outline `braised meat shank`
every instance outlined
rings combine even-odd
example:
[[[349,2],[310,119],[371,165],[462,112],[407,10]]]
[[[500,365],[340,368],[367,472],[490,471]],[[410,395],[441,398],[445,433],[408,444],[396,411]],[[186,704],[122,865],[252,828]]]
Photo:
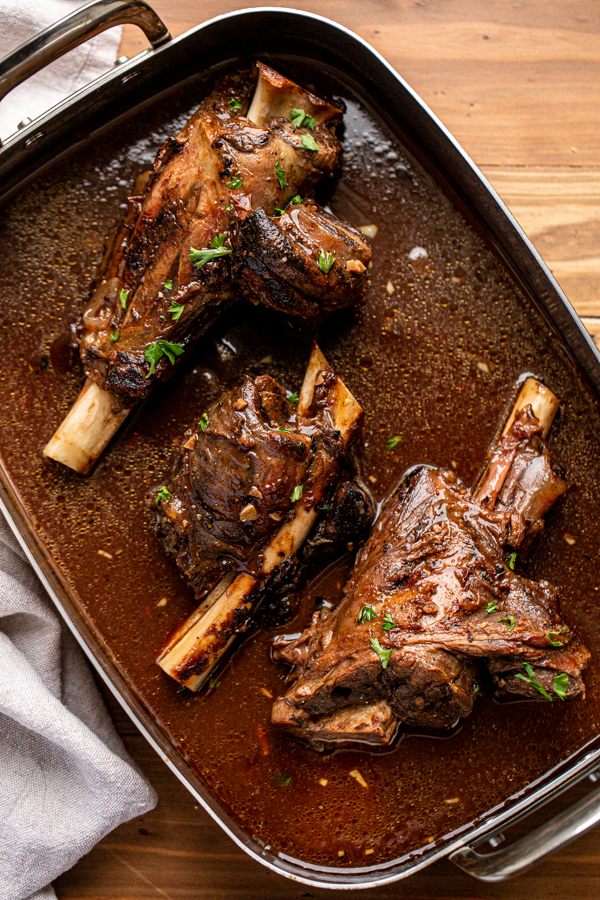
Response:
[[[348,738],[387,744],[400,722],[427,728],[446,727],[472,711],[482,664],[486,665],[499,693],[543,700],[573,698],[585,692],[581,674],[590,655],[561,618],[558,591],[546,582],[534,582],[514,572],[515,560],[543,525],[542,516],[567,486],[560,471],[553,465],[541,436],[542,427],[529,406],[520,410],[490,459],[480,487],[471,493],[452,471],[423,467],[413,470],[394,493],[355,565],[341,601],[334,610],[315,613],[310,627],[297,639],[276,638],[274,656],[295,666],[291,688],[273,705],[273,724],[318,745],[322,740]]]

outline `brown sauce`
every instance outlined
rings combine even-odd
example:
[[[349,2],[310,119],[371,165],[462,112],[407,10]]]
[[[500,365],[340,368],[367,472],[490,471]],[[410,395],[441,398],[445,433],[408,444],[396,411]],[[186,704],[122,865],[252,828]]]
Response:
[[[270,728],[270,696],[282,692],[286,670],[270,661],[271,633],[253,633],[218,676],[219,687],[199,696],[181,693],[153,662],[170,632],[194,609],[193,598],[158,545],[143,501],[148,488],[167,475],[175,441],[206,406],[246,374],[270,373],[291,390],[298,390],[312,339],[298,322],[243,304],[229,311],[201,342],[193,359],[132,415],[90,476],[82,478],[42,457],[41,451],[83,384],[80,363],[72,360],[64,337],[86,297],[105,237],[124,210],[135,176],[149,165],[163,137],[175,132],[205,93],[200,79],[137,112],[91,141],[83,153],[63,160],[28,187],[4,211],[0,225],[2,256],[0,279],[0,442],[3,464],[34,524],[68,581],[79,606],[145,705],[216,797],[248,833],[277,852],[315,864],[341,866],[377,865],[437,840],[506,800],[595,737],[600,729],[600,608],[599,599],[600,497],[599,408],[558,339],[480,237],[386,126],[346,89],[345,166],[329,200],[332,210],[356,225],[377,224],[368,301],[362,310],[332,316],[319,331],[322,349],[365,408],[365,424],[357,455],[364,476],[374,477],[373,492],[381,500],[408,466],[420,462],[453,467],[468,484],[479,468],[518,376],[526,370],[540,375],[561,399],[561,412],[550,436],[551,449],[568,473],[573,487],[556,505],[526,567],[527,574],[552,581],[563,590],[563,613],[593,653],[586,680],[587,699],[570,704],[498,704],[485,695],[469,718],[443,739],[406,734],[389,753],[348,750],[318,754]],[[327,572],[305,590],[301,614],[280,631],[297,631],[307,622],[317,597],[338,600],[343,568]],[[392,434],[404,439],[392,452],[385,449]],[[368,788],[348,773],[357,768]]]

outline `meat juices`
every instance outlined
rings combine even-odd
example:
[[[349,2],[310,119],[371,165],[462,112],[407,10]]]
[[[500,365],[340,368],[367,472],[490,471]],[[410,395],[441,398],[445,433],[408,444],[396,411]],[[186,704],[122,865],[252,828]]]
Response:
[[[302,390],[294,403],[287,399],[285,390],[270,376],[246,377],[242,385],[222,396],[184,436],[170,483],[158,492],[157,530],[167,553],[173,556],[201,605],[170,641],[158,660],[163,670],[186,686],[196,691],[233,641],[237,632],[245,630],[266,592],[282,589],[297,569],[297,553],[333,494],[346,451],[362,420],[362,410],[314,345]],[[373,518],[369,499],[357,485],[342,485],[335,495],[347,512],[342,522],[334,515],[325,516],[312,540],[312,549],[349,537],[347,524],[360,529]]]
[[[276,638],[274,656],[297,666],[292,687],[273,705],[273,724],[320,747],[326,740],[357,739],[379,744],[389,743],[399,723],[436,728],[446,727],[472,711],[482,662],[486,664],[498,693],[545,700],[573,698],[585,693],[581,674],[590,656],[561,618],[558,591],[549,584],[527,579],[513,572],[516,556],[543,527],[542,517],[567,486],[541,438],[547,426],[538,420],[529,404],[518,408],[508,429],[491,456],[480,487],[473,492],[464,487],[454,472],[430,467],[413,469],[395,492],[356,563],[342,600],[333,611],[314,614],[312,624],[298,639]]]
[[[371,250],[360,232],[320,208],[311,197],[314,186],[323,178],[331,178],[339,166],[343,146],[335,134],[345,109],[324,101],[260,63],[257,89],[253,72],[226,74],[181,131],[162,145],[151,171],[138,177],[128,215],[106,248],[93,293],[85,307],[79,329],[79,347],[87,382],[81,396],[44,450],[45,454],[85,474],[135,404],[146,397],[155,379],[166,379],[223,310],[242,297],[292,315],[318,321],[331,311],[363,302]]]

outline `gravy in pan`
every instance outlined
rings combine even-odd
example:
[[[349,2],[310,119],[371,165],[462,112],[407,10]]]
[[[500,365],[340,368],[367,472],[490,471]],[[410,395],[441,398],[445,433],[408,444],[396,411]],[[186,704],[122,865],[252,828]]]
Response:
[[[365,408],[365,425],[357,450],[360,470],[380,500],[409,466],[420,462],[453,467],[468,484],[475,477],[519,375],[527,370],[542,376],[562,402],[550,439],[553,455],[566,469],[573,486],[550,513],[525,570],[534,578],[548,578],[563,590],[563,614],[592,652],[584,702],[497,704],[488,694],[477,700],[473,714],[446,736],[403,734],[390,751],[342,750],[318,754],[270,727],[271,698],[282,692],[287,671],[270,661],[271,632],[249,634],[207,691],[197,696],[183,692],[153,662],[169,634],[195,608],[193,598],[158,544],[144,500],[148,487],[166,477],[176,440],[205,407],[247,374],[270,373],[290,390],[298,390],[312,341],[302,324],[245,304],[230,310],[202,340],[192,360],[133,413],[89,477],[81,477],[43,457],[41,451],[82,386],[81,365],[68,346],[67,333],[85,299],[107,233],[124,210],[135,176],[150,165],[161,140],[178,129],[206,91],[200,78],[111,126],[78,154],[62,160],[20,194],[3,213],[0,331],[1,448],[4,466],[38,532],[55,557],[87,619],[151,713],[225,808],[258,840],[277,852],[318,865],[354,866],[379,864],[442,838],[520,790],[597,735],[600,729],[599,564],[600,495],[599,408],[560,342],[481,237],[380,119],[346,88],[345,159],[340,179],[325,203],[356,226],[376,224],[368,301],[362,310],[334,315],[319,330],[322,350]],[[308,621],[319,596],[336,603],[349,563],[347,559],[305,587],[299,614],[280,631],[299,631]],[[318,91],[331,85],[331,73],[311,73]],[[403,440],[390,452],[385,443],[395,434]]]

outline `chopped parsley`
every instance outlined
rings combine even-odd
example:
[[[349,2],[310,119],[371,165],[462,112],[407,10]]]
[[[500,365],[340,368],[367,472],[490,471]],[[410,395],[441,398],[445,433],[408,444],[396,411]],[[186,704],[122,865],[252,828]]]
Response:
[[[318,260],[318,264],[319,268],[323,273],[328,274],[332,267],[335,261],[335,257],[329,253],[325,253],[321,248],[320,254]]]
[[[228,101],[229,106],[232,111],[236,111],[242,108],[242,104],[235,98],[233,98]]]
[[[296,195],[290,200],[290,204],[299,205],[302,201],[302,199],[300,195]]]
[[[377,654],[381,662],[382,669],[386,669],[389,663],[390,657],[392,652],[392,648],[385,650],[382,648],[377,638],[370,638],[370,644],[372,648]]]
[[[487,614],[491,614],[497,611],[498,610],[498,606],[496,600],[494,600],[487,604],[486,611]]]
[[[514,571],[515,564],[517,559],[517,553],[513,552],[510,557],[508,562],[508,566],[511,571]]]
[[[297,485],[294,489],[290,498],[292,503],[302,498],[303,492],[303,485]]]
[[[276,786],[281,787],[288,787],[291,783],[292,779],[292,775],[286,775],[280,771],[279,771],[273,776],[273,780]]]
[[[115,342],[119,337],[119,331],[117,330],[110,334],[110,340],[111,342]]]
[[[217,679],[210,679],[209,682],[209,688],[210,690],[214,690],[218,688],[220,686],[221,682],[216,680]]]
[[[356,620],[358,624],[363,624],[370,621],[374,620],[377,616],[377,614],[372,607],[368,605],[364,605],[359,612]]]
[[[279,432],[291,434],[292,432],[288,429],[286,429],[282,427],[281,427],[276,430]]]
[[[119,292],[119,300],[122,308],[125,309],[127,301],[129,295],[129,291],[125,289],[121,289]]]
[[[553,646],[558,647],[563,647],[563,642],[559,640],[560,634],[559,632],[549,632],[547,635],[547,639],[549,643]]]
[[[275,216],[279,217],[283,215],[284,214],[284,210],[279,208],[275,208],[274,212]]]
[[[157,494],[156,498],[156,502],[163,502],[169,500],[171,496],[170,492],[165,486],[161,486]]]
[[[172,314],[173,321],[179,321],[180,318],[184,310],[184,304],[179,304],[173,301],[169,307],[168,312]]]
[[[230,202],[226,208],[226,211],[231,211],[233,210],[233,206]]]
[[[507,631],[510,632],[514,629],[515,621],[515,617],[511,615],[500,619],[497,621],[501,623],[508,622]]]
[[[384,630],[390,630],[396,627],[396,624],[393,620],[389,612],[386,612],[384,616],[382,626]]]
[[[565,672],[561,674],[553,677],[553,688],[554,692],[561,700],[565,699],[567,688],[568,690],[569,682],[568,676]]]
[[[286,174],[280,164],[279,160],[278,160],[275,167],[278,181],[281,189],[284,189],[286,186]]]
[[[294,392],[287,395],[287,399],[289,403],[296,404],[299,402],[299,394],[298,392]]]
[[[307,127],[311,130],[315,128],[315,119],[307,114],[304,110],[297,108],[291,108],[290,116],[292,125],[295,127]]]
[[[526,671],[527,675],[526,676],[521,673],[517,673],[515,677],[526,682],[531,684],[548,700],[552,700],[551,696],[535,677],[534,671],[529,663],[522,663],[523,667]]]
[[[475,683],[473,689],[473,690],[475,697],[483,696],[483,693],[478,683]]]
[[[173,285],[172,280],[169,280],[164,283],[164,288],[166,288],[168,290],[172,290]]]
[[[209,249],[205,249],[197,250],[193,248],[190,249],[189,254],[190,259],[194,267],[198,269],[213,260],[224,256],[230,254],[232,250],[220,246]]]
[[[146,349],[144,355],[145,359],[150,365],[150,369],[145,378],[151,377],[157,363],[163,356],[167,357],[171,364],[175,364],[175,357],[183,354],[184,350],[182,344],[178,343],[172,343],[164,340],[160,340],[149,345]]]
[[[396,435],[389,438],[386,443],[386,448],[389,452],[394,449],[403,442],[403,437]]]
[[[231,179],[227,184],[227,189],[237,189],[243,185],[243,180],[238,171]]]
[[[205,411],[201,416],[198,423],[200,426],[202,431],[204,432],[208,424],[208,415]]]
[[[318,146],[313,136],[308,134],[303,134],[301,140],[301,147],[308,150],[313,151],[318,151]]]
[[[227,233],[217,233],[213,238],[210,243],[210,248],[215,249],[223,249],[225,241],[227,237]]]

